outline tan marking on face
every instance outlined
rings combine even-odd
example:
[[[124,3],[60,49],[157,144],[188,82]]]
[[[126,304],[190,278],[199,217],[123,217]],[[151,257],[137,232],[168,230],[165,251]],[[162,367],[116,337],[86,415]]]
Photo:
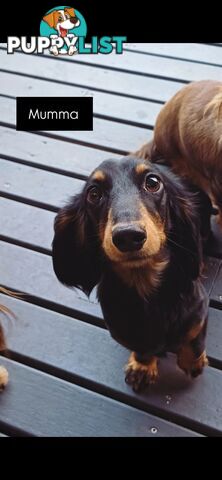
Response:
[[[151,356],[149,360],[148,360],[144,363],[139,362],[136,358],[136,353],[132,352],[125,367],[125,371],[127,372],[131,371],[136,372],[144,372],[147,376],[150,384],[151,383],[155,383],[156,380],[158,376],[158,366],[157,364],[158,360],[156,356]]]
[[[129,223],[136,223],[146,230],[147,238],[141,250],[137,254],[138,261],[140,258],[143,264],[146,259],[151,256],[158,254],[161,248],[164,244],[166,240],[166,236],[164,232],[164,226],[159,217],[154,218],[151,215],[142,204],[140,205],[141,219],[138,221],[134,221]],[[112,231],[116,226],[125,225],[121,223],[113,225],[112,210],[110,209],[108,216],[107,222],[106,226],[104,230],[104,237],[102,242],[104,250],[107,256],[114,262],[126,263],[129,267],[132,254],[124,252],[119,251],[113,243],[112,238]],[[134,266],[133,261],[131,266]],[[137,264],[135,261],[135,266]],[[138,262],[138,267],[140,266]],[[133,255],[135,255],[134,251]]]
[[[155,255],[159,252],[161,248],[164,244],[166,240],[166,236],[164,230],[164,226],[159,216],[153,217],[147,210],[141,202],[140,210],[142,223],[145,225],[145,229],[147,233],[147,237],[146,241],[143,246],[143,250],[147,252],[149,256]]]
[[[147,238],[141,250],[137,252],[122,252],[117,249],[113,243],[112,238],[112,231],[117,225],[113,226],[112,211],[110,208],[106,225],[100,228],[100,237],[104,251],[109,259],[113,262],[113,268],[127,286],[136,289],[139,295],[144,298],[157,288],[161,280],[163,274],[169,262],[169,260],[165,253],[163,255],[161,250],[166,240],[163,225],[159,218],[153,219],[141,203],[141,220],[129,223],[137,223],[145,229],[147,233]],[[118,223],[118,226],[125,224]],[[136,258],[131,258],[136,256]]]
[[[104,181],[106,177],[105,176],[104,172],[100,171],[102,170],[98,170],[92,175],[92,179],[95,180],[100,181]]]
[[[137,174],[141,174],[145,172],[146,170],[147,172],[147,165],[142,163],[140,164],[138,164],[135,168],[135,170]]]
[[[140,297],[144,298],[148,296],[157,289],[161,281],[163,275],[169,262],[168,258],[159,259],[155,257],[153,257],[148,260],[142,262],[136,261],[134,266],[132,266],[133,261],[128,264],[130,265],[113,264],[113,268],[120,277],[125,284],[130,288],[135,288]]]

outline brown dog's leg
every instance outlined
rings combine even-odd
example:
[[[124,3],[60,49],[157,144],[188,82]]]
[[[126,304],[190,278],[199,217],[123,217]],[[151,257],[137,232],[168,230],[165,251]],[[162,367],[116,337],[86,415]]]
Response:
[[[1,390],[7,385],[8,381],[8,373],[4,366],[0,366],[0,390]],[[0,326],[0,351],[2,351],[6,350],[6,346],[3,329],[1,325]]]
[[[183,343],[180,347],[177,353],[177,364],[187,375],[191,375],[193,378],[197,376],[203,372],[204,367],[208,365],[208,360],[206,355],[205,346],[205,341],[207,321],[206,319],[205,321],[193,327],[188,333]]]
[[[153,356],[149,356],[144,354],[139,354],[133,351],[130,356],[127,364],[125,368],[126,374],[125,380],[127,384],[130,384],[135,392],[140,391],[145,388],[148,384],[155,383],[158,376],[157,357]]]

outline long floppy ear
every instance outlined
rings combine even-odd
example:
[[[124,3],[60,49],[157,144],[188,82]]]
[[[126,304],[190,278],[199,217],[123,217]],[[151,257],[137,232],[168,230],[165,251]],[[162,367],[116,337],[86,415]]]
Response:
[[[75,15],[74,8],[68,8],[68,7],[63,10],[68,13],[70,16],[70,17],[74,17]]]
[[[50,27],[51,29],[54,25],[54,11],[52,11],[52,12],[44,16],[43,19]]]
[[[173,174],[168,172],[167,176],[170,181],[167,181],[167,188],[169,212],[169,225],[167,234],[169,241],[169,245],[173,255],[173,260],[176,264],[184,278],[192,279],[193,280],[199,277],[203,264],[203,258],[201,237],[200,228],[200,218],[198,194],[191,191]]]
[[[83,290],[88,296],[95,285],[99,283],[101,272],[99,246],[98,239],[90,220],[83,207],[82,194],[78,194],[72,198],[69,204],[60,210],[55,219],[54,227],[55,231],[52,247],[53,261],[53,265],[56,275],[61,282],[66,285],[76,287]]]

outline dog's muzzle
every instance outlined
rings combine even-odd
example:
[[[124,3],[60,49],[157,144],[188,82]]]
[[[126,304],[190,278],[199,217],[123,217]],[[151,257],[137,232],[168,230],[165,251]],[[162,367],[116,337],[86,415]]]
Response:
[[[145,242],[147,238],[146,231],[138,225],[130,224],[126,226],[120,226],[113,229],[112,234],[112,239],[113,243],[116,247],[116,248],[122,252],[131,252],[140,250]]]
[[[76,17],[70,17],[70,20],[73,25],[76,25],[79,21],[80,20]]]

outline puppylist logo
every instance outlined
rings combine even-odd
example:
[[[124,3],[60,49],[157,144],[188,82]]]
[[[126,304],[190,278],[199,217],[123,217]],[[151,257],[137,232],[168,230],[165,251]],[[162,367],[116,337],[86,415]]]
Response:
[[[51,54],[56,56],[60,55],[89,54],[110,54],[113,50],[117,54],[123,54],[123,43],[127,41],[127,38],[123,36],[105,36],[101,37],[93,36],[89,45],[86,45],[87,25],[85,20],[82,14],[71,6],[58,6],[47,11],[43,16],[40,23],[40,37],[31,37],[29,44],[26,37],[8,37],[7,42],[7,54],[13,54],[17,49],[21,49],[23,53],[31,54],[34,53],[43,53],[48,50]]]

